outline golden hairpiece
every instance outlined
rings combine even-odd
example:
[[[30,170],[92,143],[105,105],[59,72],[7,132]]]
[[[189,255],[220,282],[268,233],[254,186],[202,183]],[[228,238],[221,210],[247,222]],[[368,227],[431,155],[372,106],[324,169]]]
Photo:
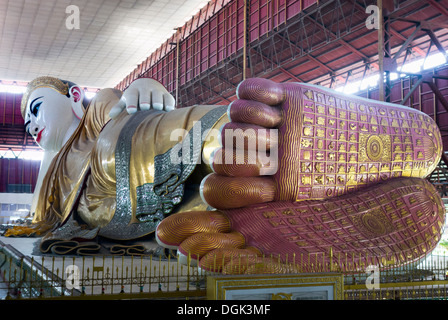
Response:
[[[46,87],[51,88],[64,95],[68,94],[69,86],[68,84],[57,78],[48,76],[43,76],[37,78],[33,80],[28,84],[25,92],[22,97],[21,104],[21,110],[22,116],[25,120],[27,102],[31,93],[38,88]]]

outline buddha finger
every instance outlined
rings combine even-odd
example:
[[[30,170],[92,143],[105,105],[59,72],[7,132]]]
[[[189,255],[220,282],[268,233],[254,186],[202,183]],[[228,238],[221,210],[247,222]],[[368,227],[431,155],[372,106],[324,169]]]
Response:
[[[210,251],[220,248],[229,248],[227,249],[243,248],[245,244],[244,236],[237,232],[232,232],[228,233],[200,233],[190,236],[181,243],[178,249],[179,263],[192,266],[196,266],[199,259]]]
[[[165,94],[163,95],[164,107],[165,111],[171,111],[175,109],[176,102],[174,97],[170,94]]]
[[[128,114],[132,114],[136,112],[137,112],[138,100],[138,90],[135,88],[128,88],[123,94],[122,98],[124,101],[126,105],[126,109],[128,113]]]
[[[218,211],[192,211],[190,212],[183,212],[171,215],[164,219],[157,227],[155,234],[157,242],[163,247],[170,249],[177,249],[182,242],[189,237],[197,233],[205,232],[209,233],[230,232],[230,223],[226,216]]]
[[[144,90],[140,90],[138,100],[139,98],[139,106],[142,111],[146,111],[151,109],[151,92],[149,91]]]
[[[125,109],[126,105],[125,101],[122,99],[120,99],[116,105],[112,107],[109,113],[109,117],[112,119],[116,118],[121,112]]]
[[[213,272],[221,272],[225,268],[229,268],[226,266],[232,265],[236,268],[230,268],[243,273],[246,267],[257,261],[260,256],[261,258],[261,252],[257,249],[253,247],[249,247],[244,249],[234,248],[219,248],[208,252],[200,259],[199,263],[199,267],[203,270]]]
[[[210,166],[214,172],[220,175],[236,177],[244,177],[266,175],[272,175],[276,173],[278,160],[277,157],[271,157],[270,152],[262,153],[257,152],[254,150],[235,149],[221,148],[217,148],[212,154],[210,158]]]
[[[202,181],[200,187],[200,194],[203,201],[210,206],[217,209],[225,209],[240,208],[248,205],[273,201],[275,196],[275,183],[273,179],[269,177],[231,177],[223,176],[213,173],[205,177]]]
[[[159,91],[155,90],[154,89],[151,93],[151,106],[156,110],[163,110],[163,93]]]
[[[236,94],[237,94],[238,99],[243,99],[256,101],[272,106],[277,105],[283,102],[285,98],[282,85],[274,82],[270,80],[258,78],[251,78],[243,81],[238,85]]]
[[[241,99],[233,101],[229,106],[228,111],[228,117],[231,122],[237,122],[253,124],[268,128],[272,128],[277,126],[281,123],[282,119],[282,113],[281,108],[277,107],[272,107],[261,102]]]

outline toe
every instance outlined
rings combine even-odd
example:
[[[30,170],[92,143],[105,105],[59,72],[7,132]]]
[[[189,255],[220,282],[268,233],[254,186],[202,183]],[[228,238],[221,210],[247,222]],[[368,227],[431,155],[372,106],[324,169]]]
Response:
[[[165,248],[176,249],[187,238],[197,233],[206,232],[212,233],[225,232],[230,232],[230,224],[226,216],[218,211],[195,211],[193,212],[184,212],[172,215],[163,220],[158,226],[156,232],[156,239],[159,244]]]
[[[282,113],[280,108],[276,107],[272,107],[257,101],[252,101],[248,100],[238,99],[231,103],[229,107],[228,113],[229,119],[233,122],[238,122],[259,125],[264,127],[271,128],[278,126],[282,120]]]
[[[216,150],[215,150],[211,159],[210,165],[213,171],[219,175],[237,177],[245,177],[265,175],[274,175],[277,169],[277,161],[276,157],[271,157],[271,155],[265,155],[247,150],[221,148]]]
[[[244,247],[245,242],[244,238],[240,233],[236,232],[232,232],[228,233],[199,233],[189,237],[181,243],[178,249],[179,253],[185,256],[190,256],[194,260],[198,260],[202,257],[207,253],[212,250],[220,248],[240,248]]]
[[[248,205],[273,201],[275,196],[275,187],[274,180],[269,177],[227,177],[213,173],[210,174],[202,180],[200,188],[200,194],[204,202],[210,206],[217,209],[225,209],[240,208]]]
[[[222,146],[229,148],[265,151],[278,147],[278,135],[276,129],[267,129],[264,127],[258,125],[236,122],[229,122],[222,126],[220,133],[221,137],[220,141]]]
[[[279,84],[267,79],[257,78],[251,78],[243,81],[238,85],[237,92],[237,97],[240,99],[244,99],[258,101],[264,103],[268,105],[277,105],[283,102],[285,97],[284,95],[282,86]]]

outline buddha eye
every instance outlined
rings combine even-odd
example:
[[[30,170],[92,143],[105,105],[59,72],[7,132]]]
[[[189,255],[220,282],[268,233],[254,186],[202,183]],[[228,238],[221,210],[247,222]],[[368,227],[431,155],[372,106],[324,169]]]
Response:
[[[34,116],[38,116],[37,115],[39,111],[40,105],[41,107],[42,102],[37,102],[39,103],[36,103],[33,107],[31,111]]]
[[[37,101],[42,98],[44,97],[42,96],[37,98],[36,98],[31,102],[29,110],[30,110],[31,114],[32,114],[36,117],[39,111],[39,109],[42,103],[42,101]]]

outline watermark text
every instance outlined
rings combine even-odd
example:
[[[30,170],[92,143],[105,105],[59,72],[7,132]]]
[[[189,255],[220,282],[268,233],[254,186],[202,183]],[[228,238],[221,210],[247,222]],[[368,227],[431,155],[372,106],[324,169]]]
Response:
[[[66,27],[68,30],[79,29],[80,29],[80,11],[78,6],[74,5],[69,5],[68,7],[67,5],[65,12],[70,15],[68,15],[65,22]]]

